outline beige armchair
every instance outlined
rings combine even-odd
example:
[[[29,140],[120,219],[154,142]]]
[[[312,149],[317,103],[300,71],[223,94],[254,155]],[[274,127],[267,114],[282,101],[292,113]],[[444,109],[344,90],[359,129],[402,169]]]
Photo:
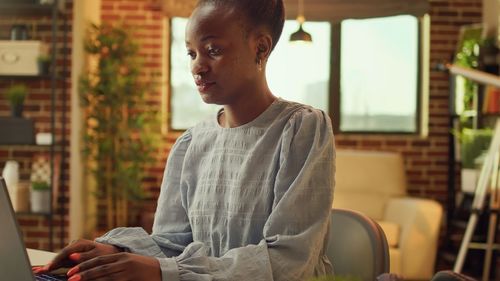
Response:
[[[440,204],[433,200],[408,197],[406,193],[406,179],[403,159],[400,154],[391,152],[378,152],[345,150],[337,149],[336,164],[336,186],[333,207],[338,208],[356,210],[376,220],[385,232],[390,249],[390,272],[401,275],[407,280],[428,280],[433,276],[437,249],[437,244],[442,214],[442,209]]]

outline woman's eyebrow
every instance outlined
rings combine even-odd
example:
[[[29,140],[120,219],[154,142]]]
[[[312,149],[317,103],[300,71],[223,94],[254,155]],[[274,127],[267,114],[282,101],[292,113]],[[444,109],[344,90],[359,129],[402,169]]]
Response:
[[[202,37],[200,41],[202,42],[206,41],[210,39],[215,39],[219,37],[215,35],[205,35],[207,36]],[[190,41],[187,40],[185,41],[186,45],[190,45]]]

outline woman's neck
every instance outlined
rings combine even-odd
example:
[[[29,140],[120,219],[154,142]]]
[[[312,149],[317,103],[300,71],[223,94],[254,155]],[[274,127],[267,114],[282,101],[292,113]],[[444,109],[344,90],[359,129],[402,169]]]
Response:
[[[240,99],[231,104],[224,105],[223,113],[219,116],[218,121],[220,125],[225,128],[231,128],[238,127],[245,124],[250,122],[256,118],[268,108],[277,98],[273,96],[269,89],[266,86],[266,90],[260,93],[255,93],[251,94],[246,97]]]

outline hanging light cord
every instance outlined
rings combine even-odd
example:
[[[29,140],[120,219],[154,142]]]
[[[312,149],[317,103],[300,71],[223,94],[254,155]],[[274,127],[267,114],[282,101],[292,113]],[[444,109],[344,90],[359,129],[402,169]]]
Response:
[[[300,23],[298,24],[303,24],[305,22],[304,11],[303,0],[298,0],[298,12],[297,21]]]

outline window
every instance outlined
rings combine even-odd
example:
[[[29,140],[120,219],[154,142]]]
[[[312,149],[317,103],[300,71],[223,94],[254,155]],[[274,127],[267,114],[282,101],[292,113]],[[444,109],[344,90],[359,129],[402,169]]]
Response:
[[[347,132],[390,132],[413,133],[418,131],[419,63],[419,25],[417,17],[404,15],[391,17],[357,20],[344,20],[341,25],[340,54],[340,131]]]
[[[268,62],[267,75],[269,86],[274,94],[285,99],[311,105],[330,113],[336,130],[342,132],[385,133],[419,133],[419,110],[421,66],[420,62],[420,22],[415,16],[394,16],[390,17],[358,20],[345,20],[340,24],[331,24],[327,22],[306,22],[303,28],[313,36],[313,45],[292,44],[288,42],[289,35],[298,29],[296,20],[286,20],[282,36]],[[210,116],[214,116],[220,106],[204,104],[197,91],[189,70],[189,60],[185,50],[184,35],[187,19],[174,17],[171,21],[171,64],[170,129],[183,130]]]

